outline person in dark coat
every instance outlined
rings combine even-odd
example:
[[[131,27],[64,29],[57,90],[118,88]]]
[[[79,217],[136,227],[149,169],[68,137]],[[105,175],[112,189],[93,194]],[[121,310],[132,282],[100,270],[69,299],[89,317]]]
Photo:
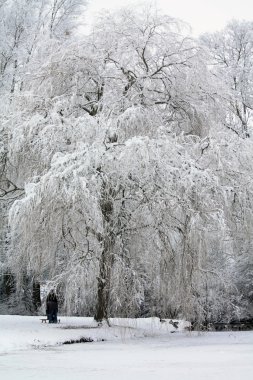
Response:
[[[49,323],[57,323],[58,304],[57,298],[55,293],[54,290],[51,290],[48,295],[46,301],[46,312]]]

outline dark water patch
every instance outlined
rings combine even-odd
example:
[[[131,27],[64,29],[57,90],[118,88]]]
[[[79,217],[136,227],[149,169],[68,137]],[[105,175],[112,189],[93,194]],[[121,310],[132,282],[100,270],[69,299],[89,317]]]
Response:
[[[92,338],[81,337],[80,339],[73,339],[66,341],[62,343],[63,345],[70,344],[85,343],[95,342],[94,341]]]
[[[76,325],[71,326],[73,325],[69,325],[65,326],[62,326],[58,328],[65,329],[94,329],[98,328],[98,326],[94,326],[80,325],[74,326]]]

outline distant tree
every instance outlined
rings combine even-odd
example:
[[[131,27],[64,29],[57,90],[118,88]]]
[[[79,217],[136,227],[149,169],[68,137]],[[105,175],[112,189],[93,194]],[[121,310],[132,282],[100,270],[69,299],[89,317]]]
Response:
[[[19,157],[15,156],[14,142],[19,128],[23,121],[33,117],[36,113],[29,100],[33,95],[28,85],[30,72],[36,73],[44,60],[45,52],[49,54],[56,46],[63,45],[70,39],[77,22],[77,12],[87,3],[83,1],[66,0],[62,1],[54,0],[8,0],[0,2],[0,32],[1,36],[0,45],[0,116],[1,120],[0,135],[0,250],[1,279],[0,288],[9,292],[8,278],[13,278],[7,267],[8,229],[8,210],[14,200],[22,197],[24,190],[24,184],[28,178],[39,173],[42,167],[35,168],[35,163],[39,161],[30,157],[25,163],[23,158],[29,154],[25,147],[21,148],[24,154],[19,153]],[[25,285],[34,286],[32,279],[24,280]],[[32,143],[28,141],[26,146]],[[46,165],[42,165],[44,171]],[[33,292],[30,288],[29,294]]]
[[[253,65],[253,23],[246,21],[239,22],[233,20],[223,31],[212,34],[203,35],[202,41],[206,47],[210,56],[209,62],[212,68],[214,75],[219,78],[221,87],[223,87],[223,92],[222,97],[226,102],[225,114],[223,121],[226,126],[243,137],[248,137],[251,133],[252,127],[253,97],[252,93]]]

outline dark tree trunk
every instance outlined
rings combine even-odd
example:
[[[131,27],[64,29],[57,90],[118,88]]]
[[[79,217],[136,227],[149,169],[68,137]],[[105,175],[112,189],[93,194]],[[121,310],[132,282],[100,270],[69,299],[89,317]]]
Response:
[[[114,193],[111,188],[107,188],[105,183],[104,183],[100,205],[103,216],[104,222],[104,229],[105,233],[103,239],[103,249],[100,260],[99,267],[99,273],[97,295],[97,303],[95,317],[94,317],[96,321],[100,322],[103,320],[108,320],[108,313],[110,297],[110,290],[111,274],[113,263],[113,253],[115,241],[115,237],[113,229],[113,211]]]
[[[104,249],[101,256],[100,261],[97,296],[97,304],[95,318],[96,321],[100,322],[103,320],[108,320],[109,315],[108,314],[108,310],[110,297],[110,293],[111,273],[113,262],[113,254],[112,250],[114,245],[114,239],[113,235],[105,238],[104,245]]]
[[[36,281],[33,281],[32,288],[32,300],[35,311],[39,310],[38,309],[41,305],[40,285],[40,283]]]
[[[25,311],[33,315],[35,312],[35,315],[38,309],[41,305],[40,289],[40,285],[39,282],[29,275],[25,273],[24,273],[22,277],[22,282],[19,287],[18,292],[20,295],[20,302],[22,306],[23,306]]]
[[[1,292],[0,290],[2,302],[7,302],[12,294],[14,293],[15,287],[15,283],[13,275],[9,273],[4,273],[2,277],[2,279]]]

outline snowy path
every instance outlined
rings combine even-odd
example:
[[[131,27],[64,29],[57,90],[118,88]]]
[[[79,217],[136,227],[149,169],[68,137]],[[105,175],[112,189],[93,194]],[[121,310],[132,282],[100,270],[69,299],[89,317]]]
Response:
[[[19,348],[2,350],[0,357],[0,378],[6,380],[27,380],[31,379],[42,380],[66,380],[70,379],[77,380],[145,380],[201,380],[251,380],[253,376],[253,332],[223,332],[219,333],[191,334],[182,332],[173,334],[169,332],[155,336],[154,329],[152,329],[152,337],[137,337],[132,335],[131,340],[126,333],[124,337],[118,335],[118,330],[112,327],[111,337],[107,334],[108,341],[45,348],[41,347],[33,348],[29,345]],[[60,334],[57,327],[43,326],[44,338],[49,341],[53,330]],[[22,334],[26,328],[25,320],[20,317],[14,317],[21,319],[16,320],[16,326]],[[76,334],[75,330],[61,330],[61,334],[69,333]],[[0,345],[3,331],[0,325]],[[42,330],[42,326],[38,325],[38,330]],[[19,332],[16,337],[17,342],[19,338]],[[9,323],[5,320],[6,328]],[[2,319],[0,315],[0,324]]]

